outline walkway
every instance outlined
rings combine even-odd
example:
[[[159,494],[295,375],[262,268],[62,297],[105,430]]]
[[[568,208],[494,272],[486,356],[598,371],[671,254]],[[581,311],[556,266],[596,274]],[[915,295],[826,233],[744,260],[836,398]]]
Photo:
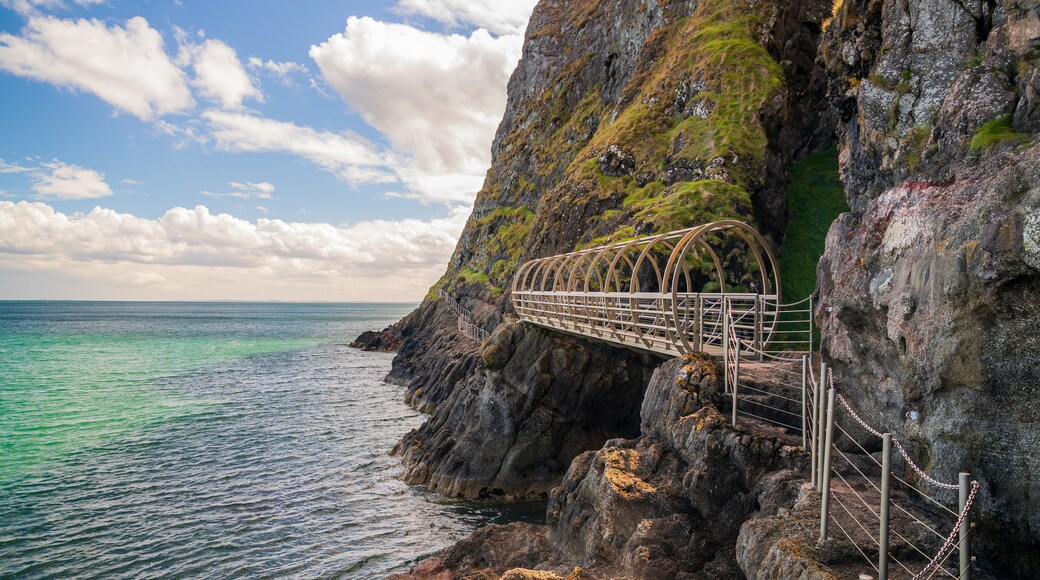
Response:
[[[790,305],[781,305],[779,272],[776,259],[763,237],[748,224],[727,219],[687,229],[531,260],[520,267],[512,285],[512,302],[520,319],[540,326],[664,355],[677,356],[698,351],[720,354],[726,349],[727,313],[732,313],[733,330],[749,349],[745,356],[772,351],[812,351],[811,303],[805,301]]]

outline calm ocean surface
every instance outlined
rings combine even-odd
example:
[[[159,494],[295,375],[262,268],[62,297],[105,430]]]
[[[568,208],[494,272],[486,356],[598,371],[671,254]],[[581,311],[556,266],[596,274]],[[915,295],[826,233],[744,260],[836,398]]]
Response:
[[[402,434],[421,424],[424,418],[402,403],[402,389],[383,382],[393,355],[360,352],[345,346],[363,330],[381,328],[405,315],[414,305],[375,304],[0,302],[0,578],[277,577],[381,577],[447,546],[485,523],[542,518],[542,507],[447,501],[395,480],[400,465],[386,454]]]

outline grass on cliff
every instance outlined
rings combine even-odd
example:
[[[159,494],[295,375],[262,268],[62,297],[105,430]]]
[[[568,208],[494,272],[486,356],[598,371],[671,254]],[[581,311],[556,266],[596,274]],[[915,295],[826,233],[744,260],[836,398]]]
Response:
[[[970,143],[970,149],[978,151],[985,150],[997,145],[1004,143],[1023,143],[1032,140],[1029,135],[1017,132],[1013,128],[1009,117],[1005,116],[990,121],[982,125],[975,133]]]
[[[789,220],[780,252],[780,273],[784,303],[792,303],[810,296],[815,289],[817,281],[816,268],[825,248],[825,238],[831,224],[841,213],[850,211],[840,179],[837,150],[834,145],[826,150],[809,156],[792,167],[788,193]],[[804,340],[805,336],[781,335],[776,340]],[[814,345],[818,348],[820,337],[814,329]],[[795,320],[792,316],[785,316],[783,320]]]
[[[650,233],[679,229],[723,218],[750,220],[752,210],[749,193],[758,186],[768,143],[759,112],[784,86],[783,70],[757,40],[757,31],[763,24],[764,13],[730,0],[704,0],[692,15],[659,32],[647,41],[648,52],[660,55],[651,67],[635,73],[628,86],[639,88],[613,123],[604,118],[594,136],[568,169],[574,178],[589,185],[600,199],[622,199],[621,207],[605,210],[622,214],[603,215],[590,231],[581,246],[626,237],[627,229]],[[633,156],[635,168],[627,177],[607,177],[600,172],[595,156],[613,144]],[[667,186],[654,178],[669,164],[693,168],[694,180]],[[617,232],[605,230],[611,226],[619,228]],[[690,107],[700,110],[690,115]],[[644,176],[638,184],[635,175]]]
[[[840,179],[836,146],[804,158],[792,168],[788,195],[789,221],[780,252],[780,267],[784,302],[791,302],[808,297],[816,287],[816,267],[824,251],[826,235],[830,225],[840,213],[850,211]]]

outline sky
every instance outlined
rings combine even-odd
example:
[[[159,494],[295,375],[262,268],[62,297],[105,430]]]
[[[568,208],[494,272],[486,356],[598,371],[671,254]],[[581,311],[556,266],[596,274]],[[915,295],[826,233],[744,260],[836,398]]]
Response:
[[[0,299],[384,301],[418,301],[444,271],[489,165],[492,138],[504,111],[508,78],[520,57],[523,33],[535,0],[306,0],[0,0]]]

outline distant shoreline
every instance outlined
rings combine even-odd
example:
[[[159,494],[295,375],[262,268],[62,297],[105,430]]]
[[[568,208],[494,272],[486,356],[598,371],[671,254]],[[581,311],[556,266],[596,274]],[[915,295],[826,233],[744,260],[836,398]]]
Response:
[[[388,304],[401,305],[410,304],[419,305],[422,301],[366,301],[362,300],[354,301],[298,301],[276,300],[113,300],[91,299],[0,299],[0,303],[21,302],[51,302],[74,303],[153,303],[160,304],[164,303],[173,304],[227,304],[231,303],[248,304]]]

